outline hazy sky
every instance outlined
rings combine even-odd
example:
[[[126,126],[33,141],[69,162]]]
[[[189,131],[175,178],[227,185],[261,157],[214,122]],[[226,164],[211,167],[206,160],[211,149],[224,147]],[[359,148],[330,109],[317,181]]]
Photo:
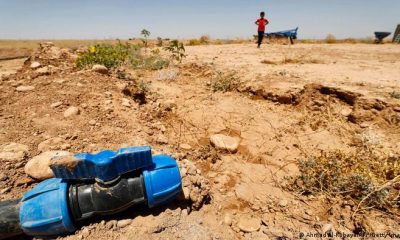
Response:
[[[205,34],[215,38],[249,37],[255,33],[256,29],[254,22],[258,16],[260,11],[266,11],[267,17],[270,21],[267,31],[285,30],[300,26],[299,38],[323,38],[329,33],[334,34],[337,38],[373,36],[373,31],[388,31],[393,32],[397,24],[400,24],[400,0],[267,0],[198,0],[194,1],[182,0],[57,0],[0,0],[0,39],[93,39],[124,38],[137,37],[141,29],[146,28],[151,32],[151,37],[185,38],[198,37]]]

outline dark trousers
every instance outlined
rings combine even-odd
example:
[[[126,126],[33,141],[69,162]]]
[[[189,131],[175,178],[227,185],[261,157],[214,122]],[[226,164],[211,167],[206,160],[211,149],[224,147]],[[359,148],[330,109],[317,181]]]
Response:
[[[264,31],[259,31],[258,34],[258,41],[257,42],[259,48],[263,40],[264,36]]]

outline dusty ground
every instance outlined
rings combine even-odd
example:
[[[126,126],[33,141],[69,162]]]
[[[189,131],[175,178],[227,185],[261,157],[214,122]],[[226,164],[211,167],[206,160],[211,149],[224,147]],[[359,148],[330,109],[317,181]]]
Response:
[[[399,217],[376,210],[365,210],[352,217],[357,204],[335,196],[323,194],[305,196],[295,191],[289,191],[285,186],[287,178],[299,174],[296,161],[323,150],[355,151],[358,146],[353,143],[358,138],[378,147],[381,152],[398,156],[400,151],[400,101],[391,94],[400,91],[400,49],[399,45],[333,44],[264,45],[261,50],[251,44],[186,47],[188,56],[182,65],[155,72],[130,72],[137,77],[150,82],[150,95],[145,104],[138,104],[124,89],[125,80],[89,71],[76,71],[69,57],[59,57],[54,60],[41,60],[43,65],[52,64],[51,70],[40,76],[30,69],[31,60],[0,61],[0,72],[3,76],[0,87],[0,146],[13,142],[30,147],[18,160],[0,162],[0,201],[19,197],[38,182],[25,174],[24,165],[31,158],[46,150],[67,150],[71,152],[93,152],[105,149],[116,149],[123,146],[150,144],[155,151],[173,155],[185,169],[192,163],[199,169],[198,173],[207,180],[210,188],[209,199],[198,211],[188,211],[188,202],[177,201],[166,207],[153,210],[143,209],[119,215],[114,218],[97,219],[94,223],[85,225],[79,230],[65,239],[299,239],[301,233],[320,233],[331,230],[347,233],[355,233],[361,230],[372,232],[396,232],[400,227]],[[210,90],[210,81],[218,71],[223,72],[234,71],[243,83],[237,91],[223,93]],[[217,152],[210,146],[209,137],[216,132],[241,138],[239,150],[234,154]],[[69,106],[78,106],[81,114],[67,118],[62,115]],[[16,91],[17,86],[33,86],[34,90]],[[124,98],[128,98],[130,106],[123,106]],[[166,76],[176,76],[171,80],[165,80]],[[50,105],[61,102],[56,108]]]

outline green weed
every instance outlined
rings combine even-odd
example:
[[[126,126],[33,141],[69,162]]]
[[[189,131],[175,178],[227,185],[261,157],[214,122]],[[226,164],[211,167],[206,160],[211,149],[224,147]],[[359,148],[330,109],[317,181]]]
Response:
[[[114,68],[119,66],[123,64],[129,55],[138,50],[135,48],[128,44],[123,44],[119,43],[116,45],[107,45],[103,44],[99,45],[94,45],[90,46],[88,51],[78,56],[76,63],[77,68],[82,69],[91,67],[95,64],[99,64],[103,65],[108,68]]]
[[[171,59],[181,63],[182,61],[186,56],[185,52],[185,48],[183,44],[177,40],[172,40],[169,45],[170,46],[165,47],[164,50],[169,51],[171,54]]]

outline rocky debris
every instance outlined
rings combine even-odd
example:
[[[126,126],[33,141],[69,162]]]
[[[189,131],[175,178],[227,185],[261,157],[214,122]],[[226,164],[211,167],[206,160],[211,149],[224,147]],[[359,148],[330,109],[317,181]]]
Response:
[[[165,111],[171,111],[172,109],[177,107],[177,105],[175,101],[171,99],[169,99],[165,101],[162,104],[162,105]]]
[[[41,180],[47,179],[53,177],[53,173],[49,166],[50,166],[50,162],[55,160],[59,158],[71,155],[72,154],[66,151],[46,151],[36,156],[29,160],[24,169],[26,174],[36,179]]]
[[[254,232],[259,230],[261,226],[261,221],[259,218],[246,216],[241,216],[238,222],[237,227],[242,231],[247,233]]]
[[[332,224],[330,223],[326,223],[328,224],[323,225],[321,229],[321,230],[323,234],[329,232],[334,231],[334,228]]]
[[[39,50],[41,53],[40,55],[45,58],[48,59],[56,59],[60,58],[61,54],[60,48],[56,47],[55,47],[54,43],[50,42],[42,42],[44,43],[40,43],[40,46]]]
[[[51,108],[56,108],[62,105],[63,103],[59,101],[60,102],[56,102],[50,105]]]
[[[90,120],[89,123],[88,121],[89,125],[93,126],[96,125],[97,121],[96,123],[96,120],[92,120],[94,119]]]
[[[52,150],[59,150],[59,149],[63,150],[67,149],[71,147],[71,145],[67,143],[65,143],[63,139],[59,137],[53,137],[55,138],[50,138],[38,144],[38,150],[42,152]]]
[[[126,91],[128,88],[128,84],[124,82],[117,82],[116,85],[118,89],[122,92]]]
[[[35,61],[31,63],[30,68],[33,69],[39,68],[41,65],[39,62]]]
[[[65,148],[64,146],[63,139],[59,137],[53,137],[55,138],[50,138],[38,144],[38,150],[42,152],[47,151],[60,149]]]
[[[119,220],[116,225],[118,228],[123,228],[131,224],[132,222],[132,220],[130,219],[125,219],[123,220]]]
[[[180,143],[180,148],[184,150],[190,150],[193,148],[188,144],[182,143],[181,145]]]
[[[160,133],[157,137],[156,142],[159,144],[168,144],[169,140],[168,139],[165,135],[161,134]]]
[[[231,226],[232,224],[232,220],[233,222],[232,217],[232,215],[230,213],[226,213],[224,216],[223,223],[228,226]]]
[[[16,186],[20,186],[29,184],[34,182],[35,181],[31,178],[24,176],[19,178],[15,181],[14,185]]]
[[[211,143],[216,149],[230,152],[231,153],[236,153],[238,149],[240,143],[240,139],[236,137],[232,137],[221,134],[215,134],[210,137],[210,141]]]
[[[0,181],[3,181],[8,179],[8,178],[5,174],[1,173],[0,174]]]
[[[16,89],[16,91],[22,92],[26,92],[34,90],[36,88],[33,86],[18,86]]]
[[[38,76],[49,75],[50,75],[52,71],[51,70],[49,66],[45,66],[45,67],[38,68],[35,72]]]
[[[93,64],[92,70],[95,72],[103,74],[108,74],[109,72],[107,68],[108,67],[103,66],[105,65],[96,64],[94,66]]]
[[[284,206],[285,208],[288,204],[288,201],[284,199],[283,199],[279,201],[278,205],[283,208]]]
[[[131,107],[131,105],[129,99],[125,98],[122,98],[122,106],[129,107],[127,108]]]
[[[210,200],[210,188],[208,180],[201,175],[201,171],[191,162],[186,159],[181,162],[179,162],[182,179],[183,192],[185,200],[187,201],[191,209],[195,210],[199,210],[206,202]]]
[[[348,108],[345,108],[341,110],[340,113],[342,116],[347,117],[352,113],[352,109]]]
[[[17,161],[22,160],[27,156],[29,148],[28,146],[22,144],[11,142],[12,143],[5,144],[1,146],[0,147],[0,162],[3,161]]]
[[[65,118],[67,118],[81,114],[80,113],[80,112],[79,108],[72,106],[70,107],[65,111],[63,115],[64,115]]]

